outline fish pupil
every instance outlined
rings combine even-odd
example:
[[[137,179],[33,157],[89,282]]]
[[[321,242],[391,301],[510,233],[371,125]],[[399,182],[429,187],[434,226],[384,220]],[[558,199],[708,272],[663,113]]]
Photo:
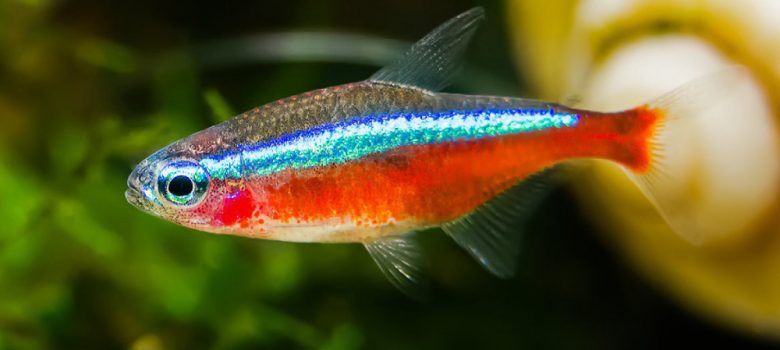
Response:
[[[170,180],[168,187],[168,192],[174,195],[179,197],[186,196],[192,194],[194,189],[194,185],[192,181],[189,177],[183,175],[179,175]]]

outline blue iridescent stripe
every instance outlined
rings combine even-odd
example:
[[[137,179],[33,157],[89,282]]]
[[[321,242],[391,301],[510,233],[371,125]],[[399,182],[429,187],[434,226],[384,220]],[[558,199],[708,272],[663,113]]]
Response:
[[[220,179],[267,175],[287,169],[300,169],[342,163],[402,146],[432,144],[538,131],[555,128],[564,128],[576,126],[580,118],[575,114],[557,112],[551,109],[487,109],[466,111],[425,112],[369,116],[326,125],[286,135],[273,140],[245,147],[229,154],[217,155],[203,159],[201,163],[212,176]]]

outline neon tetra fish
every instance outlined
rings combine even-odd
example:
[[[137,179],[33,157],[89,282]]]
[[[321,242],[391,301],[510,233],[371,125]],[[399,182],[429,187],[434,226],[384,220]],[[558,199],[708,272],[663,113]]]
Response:
[[[687,108],[700,105],[713,81],[725,79],[723,74],[705,78],[672,92],[654,102],[629,110],[608,113],[575,109],[558,104],[518,98],[440,93],[458,66],[459,58],[484,15],[477,7],[449,20],[414,45],[398,62],[384,68],[365,81],[308,92],[259,107],[165,147],[140,163],[129,177],[126,198],[132,204],[149,213],[193,229],[215,233],[298,242],[362,242],[388,278],[403,291],[414,295],[421,276],[421,250],[408,233],[438,225],[493,274],[508,278],[514,271],[521,220],[544,187],[536,174],[563,161],[576,158],[602,158],[624,165],[674,227],[685,228],[679,205],[683,198],[656,195],[650,180],[664,175],[659,171],[664,137]]]

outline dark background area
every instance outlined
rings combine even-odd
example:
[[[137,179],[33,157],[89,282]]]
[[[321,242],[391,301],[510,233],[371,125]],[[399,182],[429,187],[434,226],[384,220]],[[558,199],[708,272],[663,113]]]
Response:
[[[564,187],[554,192],[528,226],[517,277],[506,281],[492,277],[437,229],[420,233],[432,265],[434,292],[430,302],[412,302],[386,281],[361,246],[279,243],[205,234],[181,228],[134,210],[124,199],[125,180],[135,162],[173,140],[223,120],[228,115],[307,90],[364,79],[379,67],[369,59],[315,60],[269,45],[254,48],[283,58],[255,60],[239,50],[234,63],[216,62],[214,57],[231,57],[231,52],[213,52],[230,40],[267,33],[330,31],[364,34],[392,52],[397,48],[382,37],[412,42],[440,23],[473,5],[485,6],[488,16],[467,56],[468,67],[451,91],[532,96],[514,69],[501,1],[349,1],[209,2],[0,0],[0,129],[0,220],[5,226],[0,233],[0,349],[178,348],[467,349],[587,349],[687,347],[761,348],[771,345],[737,335],[686,313],[645,282],[594,231]]]

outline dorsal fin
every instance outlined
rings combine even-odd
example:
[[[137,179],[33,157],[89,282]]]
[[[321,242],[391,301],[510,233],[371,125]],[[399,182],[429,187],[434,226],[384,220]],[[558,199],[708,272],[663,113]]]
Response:
[[[552,174],[553,168],[534,175],[503,192],[465,216],[443,225],[442,229],[459,245],[467,251],[490,272],[501,278],[508,278],[514,275],[524,225],[539,203],[547,194],[554,183]]]
[[[426,273],[427,267],[422,251],[418,243],[410,233],[402,236],[392,236],[384,237],[363,243],[367,250],[380,269],[392,284],[408,296],[421,301],[427,296],[428,282]]]
[[[401,59],[381,69],[370,77],[368,81],[407,86],[412,86],[432,91],[438,91],[449,85],[452,77],[460,67],[462,55],[475,31],[484,17],[484,10],[480,7],[475,7],[453,18],[442,24],[412,46]]]

